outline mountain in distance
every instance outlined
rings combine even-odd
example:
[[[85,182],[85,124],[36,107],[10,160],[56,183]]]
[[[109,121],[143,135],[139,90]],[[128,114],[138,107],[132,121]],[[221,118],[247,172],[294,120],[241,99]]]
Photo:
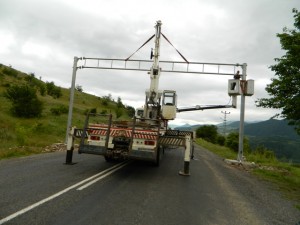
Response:
[[[247,136],[249,140],[250,146],[255,149],[258,146],[263,146],[273,151],[278,159],[299,163],[300,163],[300,137],[297,133],[293,126],[288,125],[288,120],[279,120],[272,119],[257,123],[245,125],[245,136]]]
[[[288,120],[283,120],[269,119],[269,120],[257,122],[245,122],[244,131],[245,136],[249,139],[249,142],[252,149],[254,149],[259,146],[263,146],[270,150],[274,152],[277,158],[283,160],[287,161],[291,161],[300,163],[300,135],[298,135],[293,126],[288,125]],[[234,132],[238,132],[240,123],[239,121],[235,121],[231,122],[227,122],[226,127],[226,133]],[[198,129],[201,125],[192,125],[185,124],[185,125],[177,127],[174,129],[193,131]],[[223,134],[224,128],[224,122],[216,125],[218,127],[219,133]]]
[[[286,120],[281,120],[271,119],[269,120],[252,124],[248,124],[245,128],[245,134],[249,136],[266,137],[274,136],[281,137],[288,137],[292,139],[299,140],[300,140],[300,137],[295,130],[293,126],[288,125],[288,121]]]
[[[185,124],[183,125],[179,125],[181,126],[175,125],[171,125],[170,127],[175,130],[192,131],[196,131],[199,127],[207,125],[212,125],[210,124],[197,124],[195,125]],[[227,134],[231,132],[232,131],[236,131],[239,127],[239,121],[233,121],[231,122],[227,122],[226,126]],[[223,131],[224,125],[224,123],[221,123],[214,126],[217,126],[220,133],[224,132]],[[245,122],[245,124],[250,124],[250,122]]]
[[[199,127],[204,126],[199,124],[195,125],[185,124],[184,125],[178,126],[177,125],[173,125],[172,129],[176,130],[187,131],[196,131]]]

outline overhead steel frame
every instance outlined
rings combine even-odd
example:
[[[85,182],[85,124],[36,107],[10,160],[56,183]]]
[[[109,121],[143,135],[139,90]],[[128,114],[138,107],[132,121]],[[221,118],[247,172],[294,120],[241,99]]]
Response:
[[[121,59],[99,58],[93,58],[79,57],[74,56],[72,79],[70,94],[70,100],[66,134],[67,152],[66,163],[71,162],[73,149],[72,150],[69,143],[68,145],[68,135],[72,128],[72,121],[73,107],[75,87],[77,69],[93,69],[120,70],[143,71],[149,71],[153,61],[149,60],[139,60]],[[233,64],[217,63],[191,62],[173,61],[160,61],[160,65],[163,65],[164,68],[161,68],[161,72],[186,73],[195,74],[218,75],[223,75],[234,76],[237,72],[237,68],[240,67],[242,68],[242,74],[241,79],[246,82],[247,70],[247,63],[238,64],[240,63]],[[239,146],[237,158],[239,162],[243,161],[244,120],[245,118],[245,94],[241,92],[240,124],[239,131]],[[82,63],[81,65],[77,65],[80,60]]]

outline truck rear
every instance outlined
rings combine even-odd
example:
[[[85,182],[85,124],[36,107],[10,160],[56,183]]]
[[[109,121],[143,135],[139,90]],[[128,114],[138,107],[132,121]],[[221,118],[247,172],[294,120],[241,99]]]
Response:
[[[88,114],[85,125],[83,129],[75,129],[74,133],[76,137],[80,137],[81,139],[79,147],[79,153],[84,153],[102,155],[105,157],[106,161],[118,160],[135,159],[149,161],[153,162],[158,165],[161,147],[159,143],[159,138],[164,135],[165,129],[161,125],[161,121],[157,120],[140,120],[135,118],[131,121],[113,121],[111,115],[104,115]],[[98,123],[89,123],[90,119],[95,117],[106,117],[108,122]]]

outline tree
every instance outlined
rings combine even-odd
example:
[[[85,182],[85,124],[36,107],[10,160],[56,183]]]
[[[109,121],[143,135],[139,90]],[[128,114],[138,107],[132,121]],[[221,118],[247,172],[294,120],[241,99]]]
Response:
[[[47,94],[53,97],[54,98],[58,98],[62,96],[62,92],[60,87],[55,86],[54,82],[46,82],[46,84]]]
[[[117,108],[121,108],[125,106],[123,104],[121,98],[122,97],[118,97],[117,102]]]
[[[216,143],[217,135],[218,137],[217,127],[213,125],[206,125],[199,127],[196,131],[196,136],[199,138],[203,138],[203,139],[212,143]]]
[[[36,94],[36,90],[28,85],[16,86],[16,85],[8,88],[4,94],[5,97],[9,99],[12,103],[11,111],[15,116],[28,118],[37,117],[41,115],[43,108],[43,103],[38,99]]]
[[[103,96],[102,99],[102,104],[103,106],[107,106],[110,101],[111,103],[112,99],[112,95],[110,94],[107,95],[109,96]]]
[[[280,58],[275,58],[275,62],[277,62],[277,64],[270,66],[270,69],[275,72],[276,78],[271,79],[272,82],[266,86],[266,91],[273,97],[269,98],[262,98],[257,100],[256,103],[258,107],[271,108],[282,109],[281,116],[289,121],[289,125],[294,125],[299,135],[300,133],[300,13],[297,9],[293,9],[295,24],[294,22],[295,29],[290,29],[284,28],[282,33],[276,35],[279,37],[282,49],[286,51],[286,54]]]
[[[75,89],[80,92],[83,92],[83,89],[81,85],[76,85]]]
[[[236,152],[238,152],[239,144],[239,133],[237,132],[232,132],[226,137],[226,141],[225,143],[226,147],[227,147],[235,151]],[[245,137],[244,136],[243,144],[243,148],[244,152],[249,152],[250,150],[249,140]]]
[[[46,94],[46,85],[45,87],[44,83],[41,83],[39,86],[39,91],[41,95],[41,96],[45,96]]]
[[[126,106],[127,113],[129,117],[134,117],[135,113],[135,109],[131,106]]]
[[[219,145],[224,146],[225,144],[226,139],[225,136],[221,135],[218,135],[216,139],[216,143]]]
[[[123,114],[123,113],[122,109],[118,108],[115,110],[116,116],[116,118],[120,118]]]

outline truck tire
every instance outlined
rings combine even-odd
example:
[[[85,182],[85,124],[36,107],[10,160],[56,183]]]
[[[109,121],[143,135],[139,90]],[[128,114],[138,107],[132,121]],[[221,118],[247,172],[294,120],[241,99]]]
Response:
[[[108,156],[104,156],[106,162],[112,162],[114,160],[112,158]]]

